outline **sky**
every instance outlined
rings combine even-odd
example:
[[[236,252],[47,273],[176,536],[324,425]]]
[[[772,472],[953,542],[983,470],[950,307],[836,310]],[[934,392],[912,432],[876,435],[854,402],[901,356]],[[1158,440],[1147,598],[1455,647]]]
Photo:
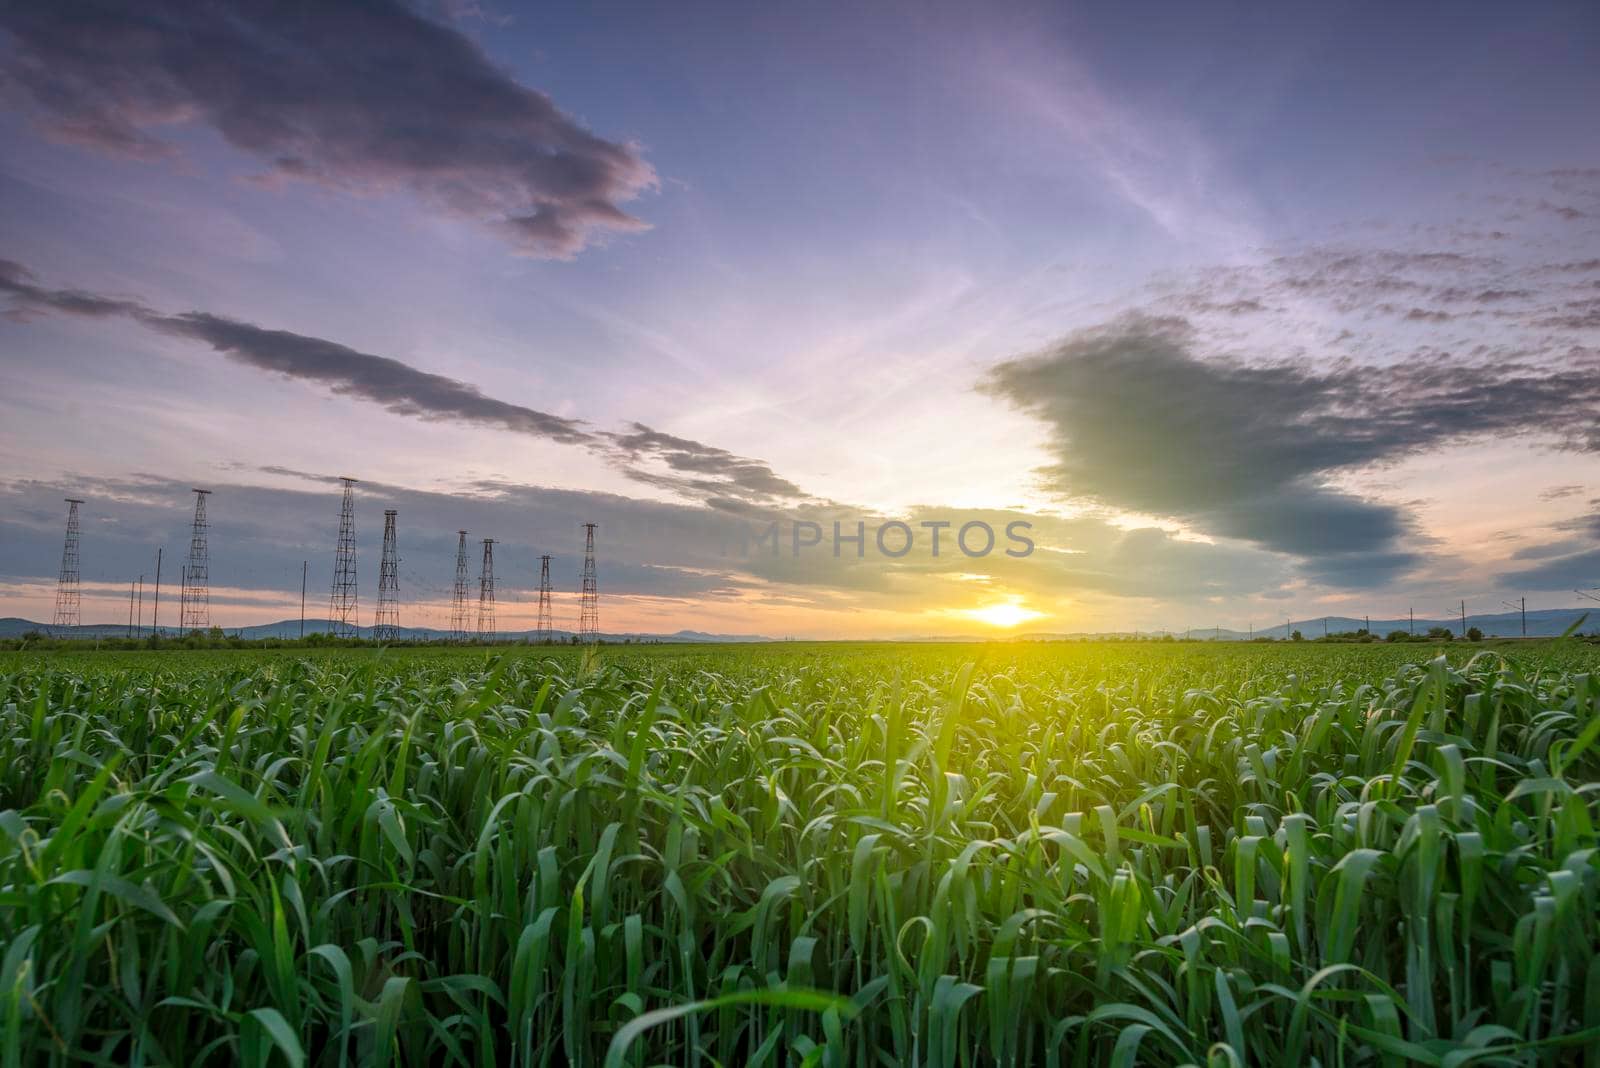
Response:
[[[128,585],[164,555],[170,586],[187,549],[194,487],[209,488],[212,622],[235,627],[296,616],[304,563],[312,615],[326,614],[342,475],[356,477],[360,624],[373,622],[383,509],[398,511],[402,624],[446,626],[460,528],[469,531],[475,587],[480,539],[494,538],[501,629],[532,626],[539,555],[551,554],[558,628],[574,626],[584,522],[597,522],[602,630],[854,638],[1255,626],[1320,615],[1439,616],[1525,597],[1530,608],[1571,606],[1600,580],[1600,12],[1592,4],[1046,5],[539,5],[492,0],[241,5],[86,0],[66,6],[0,2],[0,615],[51,620],[68,497],[82,498],[83,621],[124,620]]]

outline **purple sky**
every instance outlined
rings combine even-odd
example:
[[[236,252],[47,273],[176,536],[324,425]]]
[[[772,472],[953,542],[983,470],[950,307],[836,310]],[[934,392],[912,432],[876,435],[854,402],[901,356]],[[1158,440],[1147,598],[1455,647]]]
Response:
[[[0,614],[49,620],[67,495],[84,498],[85,619],[118,619],[128,580],[185,547],[190,485],[212,487],[214,617],[227,626],[293,615],[303,559],[325,604],[341,474],[359,475],[368,621],[383,507],[399,509],[407,623],[443,625],[458,526],[498,539],[505,624],[525,623],[539,553],[555,554],[558,589],[575,587],[583,520],[599,520],[606,627],[864,636],[978,632],[992,622],[1058,630],[1257,623],[1328,613],[1394,615],[1527,595],[1530,607],[1567,606],[1600,578],[1600,95],[1600,10],[1574,5],[1006,5],[607,6],[587,12],[501,3],[209,5],[98,3],[0,5],[0,600]],[[910,556],[744,558],[726,550],[730,529],[780,521],[1032,521],[1038,550],[1027,559]]]

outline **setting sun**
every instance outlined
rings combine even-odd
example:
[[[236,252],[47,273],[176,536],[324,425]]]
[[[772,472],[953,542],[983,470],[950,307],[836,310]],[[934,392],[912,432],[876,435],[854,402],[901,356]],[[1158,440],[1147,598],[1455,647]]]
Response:
[[[1007,628],[1016,626],[1022,623],[1043,617],[1043,613],[1025,607],[1019,602],[1014,601],[995,604],[976,609],[966,610],[965,615],[992,626]]]

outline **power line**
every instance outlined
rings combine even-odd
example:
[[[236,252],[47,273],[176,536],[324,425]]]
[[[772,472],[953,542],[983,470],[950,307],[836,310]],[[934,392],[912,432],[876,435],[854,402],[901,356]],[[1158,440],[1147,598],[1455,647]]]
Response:
[[[1527,638],[1526,619],[1526,597],[1521,597],[1518,603],[1514,603],[1507,601],[1502,601],[1502,604],[1509,609],[1518,610],[1521,616],[1521,637]]]

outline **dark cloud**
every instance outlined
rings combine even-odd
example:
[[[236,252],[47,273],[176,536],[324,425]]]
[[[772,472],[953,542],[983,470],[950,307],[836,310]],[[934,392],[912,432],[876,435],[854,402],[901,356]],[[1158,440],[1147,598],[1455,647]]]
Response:
[[[1496,579],[1503,588],[1545,591],[1565,591],[1594,588],[1596,583],[1600,583],[1600,548],[1561,556],[1529,568],[1502,573]]]
[[[595,432],[579,421],[487,396],[471,384],[421,370],[396,359],[363,352],[329,340],[197,311],[171,315],[159,313],[136,301],[111,298],[77,290],[56,290],[38,286],[25,266],[0,259],[0,292],[13,298],[12,318],[47,312],[93,317],[125,316],[161,333],[202,343],[233,362],[283,377],[319,384],[336,394],[373,402],[396,414],[433,421],[448,421],[514,432],[587,448],[632,479],[734,513],[760,510],[779,504],[814,500],[794,483],[777,475],[766,463],[634,422],[624,433]]]
[[[795,484],[779,476],[765,463],[736,455],[722,449],[655,430],[643,424],[633,423],[629,432],[604,435],[615,449],[618,466],[635,481],[714,501],[725,494],[742,501],[804,499],[808,496]],[[665,467],[666,472],[650,469],[652,463]]]
[[[358,351],[328,340],[260,326],[196,311],[173,316],[143,315],[141,321],[165,333],[202,342],[229,359],[263,371],[327,386],[335,394],[369,400],[396,414],[432,420],[448,420],[522,433],[574,445],[595,440],[577,421],[485,396],[476,387],[444,376],[424,372],[398,360]]]
[[[1183,320],[1132,317],[1066,338],[1043,353],[997,365],[983,388],[1042,420],[1050,431],[1055,462],[1041,472],[1052,491],[1130,511],[1182,520],[1210,534],[1240,539],[1298,556],[1327,581],[1372,584],[1407,568],[1416,560],[1400,546],[1410,525],[1400,508],[1355,497],[1331,482],[1340,472],[1399,459],[1468,438],[1540,435],[1574,450],[1600,451],[1600,360],[1591,354],[1555,369],[1515,363],[1475,366],[1440,358],[1381,368],[1337,361],[1321,371],[1298,362],[1250,363],[1228,358],[1201,358],[1193,329]]]
[[[0,3],[0,29],[9,32],[12,47],[4,80],[32,102],[43,130],[58,139],[143,160],[170,159],[178,149],[157,133],[162,127],[197,122],[212,126],[230,145],[265,162],[271,179],[311,182],[360,193],[405,191],[437,210],[491,227],[523,253],[566,258],[586,247],[598,232],[638,230],[645,225],[619,207],[655,184],[655,174],[636,147],[599,138],[558,109],[547,95],[519,84],[493,65],[471,39],[392,0],[306,3],[276,0],[237,4],[155,0],[73,0],[66,3]]]
[[[8,316],[23,321],[32,315],[50,311],[85,317],[110,317],[142,314],[147,310],[136,302],[75,290],[54,290],[37,286],[34,275],[23,265],[12,260],[0,259],[0,293],[11,296],[15,302]]]

